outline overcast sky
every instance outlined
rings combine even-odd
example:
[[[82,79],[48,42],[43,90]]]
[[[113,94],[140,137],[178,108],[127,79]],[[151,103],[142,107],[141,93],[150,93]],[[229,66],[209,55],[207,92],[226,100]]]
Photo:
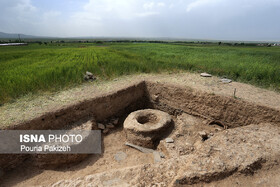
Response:
[[[43,36],[73,37],[84,36],[127,37],[166,37],[196,39],[254,40],[280,40],[280,0],[0,0],[0,32],[16,33],[20,33]]]

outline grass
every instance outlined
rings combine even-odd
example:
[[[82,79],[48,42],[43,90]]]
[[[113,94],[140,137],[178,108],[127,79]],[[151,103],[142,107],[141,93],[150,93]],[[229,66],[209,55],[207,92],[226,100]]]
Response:
[[[280,47],[261,47],[231,46],[172,44],[158,44],[146,43],[142,44],[136,43],[107,44],[104,46],[93,44],[82,44],[66,43],[59,46],[55,45],[44,45],[32,44],[28,46],[18,46],[0,47],[0,104],[8,102],[27,94],[42,91],[54,91],[82,83],[84,71],[89,71],[96,75],[102,79],[109,79],[124,75],[144,72],[145,73],[167,71],[173,72],[182,71],[205,71],[212,74],[220,76],[226,76],[235,80],[253,84],[259,86],[274,89],[280,91]]]

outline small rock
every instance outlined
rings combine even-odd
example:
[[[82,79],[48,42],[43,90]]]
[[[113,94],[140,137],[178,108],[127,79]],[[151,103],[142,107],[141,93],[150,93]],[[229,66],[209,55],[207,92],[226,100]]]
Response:
[[[98,130],[98,126],[96,121],[94,120],[92,120],[92,130]]]
[[[187,142],[184,144],[188,147],[192,147],[192,144],[188,142]]]
[[[127,156],[126,153],[125,153],[121,151],[120,151],[116,153],[114,157],[116,161],[120,161],[125,160]]]
[[[199,74],[203,77],[212,77],[212,75],[204,72],[204,73]]]
[[[98,128],[102,130],[106,129],[105,128],[105,125],[101,124],[103,123],[98,123]]]
[[[84,80],[87,80],[85,81],[89,80],[89,77],[87,75],[84,75]]]
[[[177,138],[185,135],[179,133],[177,134],[176,135]]]
[[[93,77],[93,74],[90,72],[86,71],[86,75],[90,77]]]
[[[110,123],[106,125],[106,128],[112,129],[116,127],[111,123]]]
[[[221,131],[223,130],[220,128],[215,128],[215,130],[216,132]]]
[[[174,140],[171,138],[167,138],[165,139],[166,143],[174,143]]]
[[[231,83],[233,81],[230,79],[223,78],[219,80],[221,80],[221,82],[226,83]]]
[[[165,157],[164,153],[160,152],[159,153],[161,158],[165,158]]]
[[[115,125],[117,125],[119,120],[118,118],[115,119],[111,122]]]
[[[203,136],[207,136],[207,133],[205,131],[202,131],[198,132],[198,135],[202,137]]]
[[[87,71],[85,75],[84,76],[84,80],[88,81],[88,80],[92,81],[97,79],[96,78],[92,73]]]
[[[201,136],[202,140],[207,140],[208,138],[208,136],[206,132],[205,131],[202,131],[198,132],[198,135]]]
[[[159,100],[159,95],[153,95],[152,98],[155,102],[158,102]]]
[[[103,186],[121,186],[117,184],[123,183],[122,182],[121,179],[117,178],[115,178],[108,180],[104,180],[103,183],[102,187]]]
[[[103,133],[106,134],[109,132],[109,129],[107,128],[103,130]]]
[[[131,147],[140,151],[144,153],[152,153],[155,151],[152,149],[146,148],[139,146],[126,142],[125,145]]]
[[[153,153],[154,159],[155,164],[156,163],[161,161],[161,157],[159,152],[158,151],[154,151]]]

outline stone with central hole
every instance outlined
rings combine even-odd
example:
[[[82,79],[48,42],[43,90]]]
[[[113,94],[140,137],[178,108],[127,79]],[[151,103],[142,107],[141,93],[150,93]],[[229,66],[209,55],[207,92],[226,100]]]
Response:
[[[140,110],[133,112],[128,116],[124,122],[124,129],[126,133],[126,137],[128,142],[131,143],[141,146],[149,148],[155,148],[155,146],[156,142],[160,140],[165,134],[168,130],[171,125],[172,121],[171,117],[168,113],[157,110],[151,109],[147,109],[143,110]]]

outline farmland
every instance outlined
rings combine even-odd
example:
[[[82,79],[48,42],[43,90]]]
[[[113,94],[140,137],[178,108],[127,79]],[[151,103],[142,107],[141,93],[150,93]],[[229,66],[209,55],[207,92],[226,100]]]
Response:
[[[29,93],[35,93],[47,91],[53,92],[65,88],[77,85],[83,82],[83,74],[88,70],[101,79],[109,80],[124,75],[142,73],[151,73],[170,72],[175,73],[181,71],[207,72],[219,76],[225,76],[234,80],[249,83],[261,87],[269,88],[280,91],[280,47],[274,47],[239,46],[211,45],[180,43],[105,43],[100,44],[92,43],[78,43],[50,44],[47,45],[31,44],[27,46],[16,46],[0,47],[0,104],[4,104]]]

